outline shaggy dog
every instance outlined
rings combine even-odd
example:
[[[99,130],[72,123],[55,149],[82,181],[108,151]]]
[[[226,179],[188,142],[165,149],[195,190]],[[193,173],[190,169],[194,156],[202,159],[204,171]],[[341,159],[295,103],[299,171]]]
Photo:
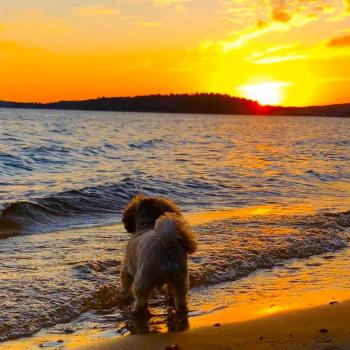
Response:
[[[195,252],[197,246],[195,238],[188,223],[183,218],[179,209],[174,203],[167,199],[138,195],[133,198],[124,211],[122,221],[126,230],[132,235],[128,243],[124,260],[121,270],[121,278],[123,294],[128,297],[132,292],[135,300],[132,311],[136,314],[145,314],[148,310],[148,303],[151,292],[156,288],[166,287],[174,292],[175,300],[175,308],[178,313],[184,313],[188,311],[187,306],[188,278],[187,255]]]

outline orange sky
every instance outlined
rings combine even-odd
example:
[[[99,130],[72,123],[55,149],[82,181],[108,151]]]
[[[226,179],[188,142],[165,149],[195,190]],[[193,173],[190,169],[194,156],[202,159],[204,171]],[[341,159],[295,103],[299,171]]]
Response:
[[[99,1],[73,0],[0,0],[0,71],[1,81],[0,100],[33,101],[51,101],[65,99],[82,99],[103,96],[120,96],[158,93],[217,92],[257,99],[261,102],[288,105],[302,105],[350,102],[349,90],[350,72],[350,0],[250,0],[103,0]]]

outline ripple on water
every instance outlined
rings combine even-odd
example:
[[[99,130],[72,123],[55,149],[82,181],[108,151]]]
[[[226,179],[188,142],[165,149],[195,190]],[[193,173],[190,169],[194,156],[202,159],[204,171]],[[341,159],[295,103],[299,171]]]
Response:
[[[6,308],[0,309],[0,339],[3,340],[25,336],[52,325],[69,321],[90,310],[110,310],[117,307],[119,320],[123,320],[123,310],[127,311],[120,294],[119,270],[128,236],[119,225],[87,229],[60,231],[42,235],[34,235],[11,238],[1,252],[0,268],[2,283],[0,298],[6,301]],[[198,236],[200,247],[199,252],[190,257],[190,284],[195,287],[235,280],[259,269],[273,267],[288,259],[303,258],[327,252],[334,252],[347,246],[350,221],[350,213],[345,213],[334,216],[316,215],[293,215],[242,217],[198,226],[194,228]],[[298,271],[299,266],[291,266],[292,271]],[[161,299],[156,299],[154,305],[159,305]],[[13,274],[12,266],[16,266],[16,270]]]

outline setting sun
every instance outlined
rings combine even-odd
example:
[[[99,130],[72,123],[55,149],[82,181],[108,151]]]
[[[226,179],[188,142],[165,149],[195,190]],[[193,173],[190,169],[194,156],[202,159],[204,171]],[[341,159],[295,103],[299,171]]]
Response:
[[[350,42],[349,22],[350,14],[350,0],[289,1],[195,0],[132,0],[119,1],[111,0],[89,1],[83,0],[41,1],[1,0],[0,23],[0,75],[3,88],[0,95],[1,101],[46,102],[64,100],[79,100],[104,96],[134,96],[154,94],[213,93],[231,94],[254,99],[263,104],[290,106],[322,105],[348,102]],[[290,87],[283,86],[283,82],[290,82]]]
[[[289,86],[289,83],[281,82],[266,82],[258,84],[251,85],[247,85],[239,87],[238,89],[241,95],[246,98],[250,99],[255,100],[263,105],[276,105],[281,104],[284,96],[284,91],[285,87]]]

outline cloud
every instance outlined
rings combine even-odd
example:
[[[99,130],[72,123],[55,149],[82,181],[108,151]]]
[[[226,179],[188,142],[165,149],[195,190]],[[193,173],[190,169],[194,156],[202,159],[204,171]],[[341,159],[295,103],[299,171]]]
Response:
[[[274,23],[270,25],[267,24],[262,26],[259,22],[258,24],[254,26],[240,32],[237,32],[231,35],[232,39],[225,40],[220,42],[223,52],[226,53],[232,50],[241,48],[243,46],[248,42],[257,38],[263,35],[273,31],[282,31],[286,29],[280,23]]]
[[[80,15],[93,16],[116,15],[119,12],[115,10],[116,9],[111,8],[96,6],[83,6],[85,7],[81,7],[76,10],[76,13]]]
[[[339,36],[332,39],[328,42],[328,46],[334,48],[345,47],[350,46],[350,34],[346,34],[346,35]]]
[[[288,50],[296,47],[299,44],[289,44],[285,45],[281,45],[272,47],[270,47],[262,51],[255,51],[249,56],[245,59],[249,61],[261,58],[270,54],[274,53]]]
[[[299,60],[305,59],[309,56],[304,53],[299,53],[294,51],[290,52],[289,50],[296,48],[297,44],[291,44],[287,45],[280,45],[275,47],[271,47],[265,50],[259,52],[254,52],[244,60],[256,64],[265,64],[282,63],[280,62]]]
[[[288,22],[292,19],[292,15],[281,9],[275,8],[272,11],[271,16],[274,21],[287,23]]]
[[[256,42],[261,37],[275,33],[279,34],[291,32],[296,33],[297,29],[307,26],[314,22],[321,20],[328,20],[336,15],[344,12],[344,4],[336,0],[259,0],[253,0],[248,2],[239,0],[226,1],[226,7],[224,11],[225,19],[231,17],[231,22],[236,25],[236,30],[227,34],[226,39],[221,40],[222,51],[226,53],[229,51],[242,48],[252,42]],[[275,63],[288,60],[298,60],[306,58],[303,52],[299,53],[287,53],[285,60],[278,54],[255,61],[259,64]]]
[[[192,0],[148,0],[152,3],[156,5],[176,5],[184,3],[187,3],[191,1]]]
[[[178,15],[183,15],[187,12],[188,8],[187,8],[186,4],[192,1],[193,0],[148,0],[155,6],[163,6],[172,5],[175,10],[175,14]]]
[[[252,63],[257,64],[270,64],[279,63],[287,61],[292,61],[306,59],[308,56],[305,54],[289,54],[285,55],[278,55],[260,58],[260,59],[253,60]]]
[[[135,26],[148,27],[161,27],[162,25],[162,23],[161,22],[153,21],[148,21],[140,20],[138,21],[137,21],[133,23]]]
[[[316,20],[322,18],[338,16],[345,13],[344,6],[350,7],[350,0],[275,0],[253,0],[249,1],[235,0],[223,1],[225,9],[222,11],[225,19],[233,23],[238,23],[247,27],[252,26],[254,22],[269,23],[278,23],[287,24],[293,21],[292,25],[295,26],[297,21],[301,23],[306,22],[310,19]]]

